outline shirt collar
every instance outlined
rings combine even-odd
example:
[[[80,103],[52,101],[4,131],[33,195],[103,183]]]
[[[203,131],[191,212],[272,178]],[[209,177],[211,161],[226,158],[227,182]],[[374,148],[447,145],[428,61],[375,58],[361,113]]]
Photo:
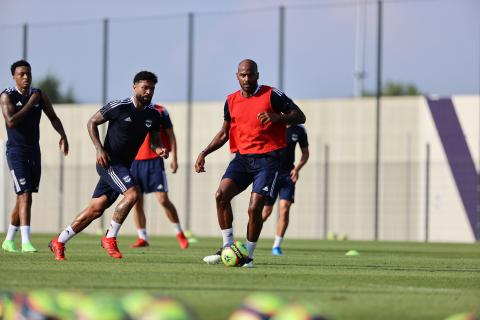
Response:
[[[15,86],[15,90],[22,95],[24,94],[19,90],[17,86]],[[32,88],[30,85],[28,94],[29,96],[32,92]]]

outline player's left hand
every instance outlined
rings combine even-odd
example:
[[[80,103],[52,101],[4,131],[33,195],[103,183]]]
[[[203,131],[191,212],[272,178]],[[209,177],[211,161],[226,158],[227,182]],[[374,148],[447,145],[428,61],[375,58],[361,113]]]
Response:
[[[269,123],[274,123],[279,121],[280,117],[280,115],[276,113],[270,112],[261,112],[257,115],[257,119],[264,125],[268,124]]]
[[[68,141],[66,137],[61,137],[60,141],[59,142],[59,147],[62,152],[65,156],[68,155],[69,149],[69,145]]]
[[[169,155],[169,153],[167,149],[166,148],[162,148],[158,147],[156,148],[155,149],[155,153],[160,157],[164,159],[167,159]]]
[[[172,159],[172,161],[170,165],[172,172],[172,173],[176,173],[178,169],[178,164],[177,159]]]
[[[296,183],[299,177],[298,172],[295,168],[291,170],[290,175],[291,179],[293,183]]]

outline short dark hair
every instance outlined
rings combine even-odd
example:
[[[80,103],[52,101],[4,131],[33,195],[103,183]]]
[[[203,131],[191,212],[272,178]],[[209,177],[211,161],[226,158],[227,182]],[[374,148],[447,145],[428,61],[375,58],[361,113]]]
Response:
[[[141,71],[137,73],[134,78],[133,81],[134,84],[139,82],[140,81],[144,80],[151,81],[155,84],[156,84],[158,80],[156,75],[153,73],[149,71]]]
[[[25,66],[31,68],[30,64],[25,60],[22,59],[22,60],[17,61],[12,64],[11,67],[11,71],[12,77],[15,73],[15,71],[17,67],[20,67]]]

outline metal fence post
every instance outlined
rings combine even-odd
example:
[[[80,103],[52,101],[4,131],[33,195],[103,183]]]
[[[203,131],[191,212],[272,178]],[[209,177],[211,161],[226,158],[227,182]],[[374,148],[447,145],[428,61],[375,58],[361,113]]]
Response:
[[[59,186],[58,195],[59,199],[58,208],[58,229],[59,231],[63,230],[64,224],[63,220],[64,210],[64,156],[62,152],[60,152],[60,158],[59,179]]]
[[[425,168],[426,172],[425,189],[425,242],[429,242],[429,228],[430,216],[429,218],[430,212],[430,200],[429,202],[430,194],[430,145],[431,144],[427,143],[426,148],[426,159]]]
[[[102,27],[103,31],[103,44],[102,49],[103,47],[102,54],[103,57],[102,62],[102,103],[104,106],[107,102],[108,96],[108,53],[109,31],[109,18],[104,18]],[[104,141],[106,134],[106,124],[102,124],[100,127],[100,139]],[[99,218],[100,229],[103,233],[104,223],[104,219],[105,221],[104,215],[101,215],[100,220]]]
[[[0,150],[1,154],[0,163],[0,203],[2,204],[0,208],[1,212],[1,218],[0,222],[2,223],[0,230],[3,230],[6,234],[8,226],[8,219],[6,199],[7,199],[6,194],[6,172],[5,144],[3,140],[0,140]]]
[[[188,44],[187,67],[187,130],[186,153],[186,162],[185,205],[185,226],[186,230],[190,230],[191,226],[191,176],[192,164],[191,160],[192,150],[192,128],[193,116],[192,112],[193,98],[193,89],[194,55],[194,13],[188,13]]]
[[[380,106],[380,102],[382,94],[382,81],[381,77],[382,71],[382,28],[383,2],[378,0],[378,15],[377,38],[377,66],[376,101],[376,116],[375,123],[376,121],[375,140],[375,184],[374,207],[374,239],[379,241],[379,211],[380,165],[380,120],[381,116],[380,114],[381,110]]]
[[[278,83],[278,88],[283,91],[284,89],[284,67],[285,45],[285,7],[280,5],[279,10],[279,50],[278,54],[279,59],[278,64],[279,62],[278,68],[279,66],[278,73],[279,71],[278,78],[279,76]]]
[[[329,204],[328,202],[329,194],[329,146],[328,144],[324,146],[324,163],[325,161],[324,170],[324,192],[323,196],[324,200],[323,208],[324,214],[323,228],[324,238],[327,239],[329,219],[328,220],[329,212]]]

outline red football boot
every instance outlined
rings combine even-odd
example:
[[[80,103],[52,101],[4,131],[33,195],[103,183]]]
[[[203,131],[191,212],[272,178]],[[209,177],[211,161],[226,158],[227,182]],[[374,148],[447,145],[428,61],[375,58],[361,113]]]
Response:
[[[48,246],[54,255],[55,259],[58,260],[66,260],[64,253],[65,249],[65,247],[64,243],[62,243],[58,242],[58,237],[54,237],[50,242]]]
[[[149,246],[149,244],[146,240],[139,238],[135,241],[135,243],[131,245],[132,248],[147,247]]]
[[[185,236],[183,232],[180,232],[176,234],[176,236],[178,240],[180,248],[185,249],[189,247],[189,242],[187,238]]]
[[[117,242],[115,237],[108,238],[104,236],[101,241],[101,245],[106,251],[108,255],[114,258],[118,259],[122,258],[122,255],[117,246]]]

